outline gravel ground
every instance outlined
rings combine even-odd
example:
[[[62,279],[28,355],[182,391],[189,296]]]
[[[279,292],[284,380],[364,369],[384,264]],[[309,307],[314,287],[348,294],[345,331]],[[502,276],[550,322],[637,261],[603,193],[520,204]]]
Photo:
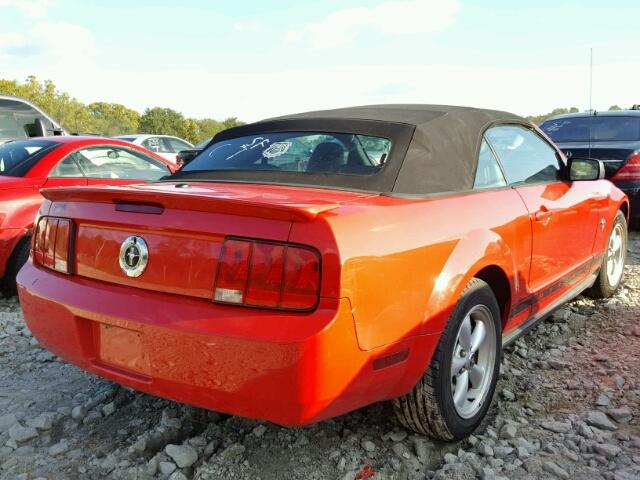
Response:
[[[81,371],[40,348],[24,324],[16,298],[0,301],[0,479],[201,479],[425,479],[640,479],[640,235],[632,234],[624,287],[611,299],[600,303],[581,297],[559,311],[506,351],[497,396],[486,420],[475,436],[456,444],[439,444],[405,430],[394,419],[389,404],[378,404],[308,428],[288,429],[262,422],[221,415],[130,391]]]

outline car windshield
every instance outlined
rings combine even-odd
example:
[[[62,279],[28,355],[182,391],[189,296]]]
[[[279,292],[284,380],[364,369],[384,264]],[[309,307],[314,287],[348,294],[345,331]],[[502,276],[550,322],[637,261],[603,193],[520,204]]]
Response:
[[[0,145],[0,176],[23,176],[30,167],[42,154],[58,145],[56,142],[45,140],[26,140],[22,141],[13,141]]]
[[[588,117],[560,118],[544,122],[541,126],[542,130],[555,142],[559,143],[568,142],[597,142],[620,141],[640,141],[640,117],[630,116],[590,116]]]
[[[204,149],[211,140],[212,138],[210,137],[197,144],[194,148],[197,149]]]
[[[385,138],[354,134],[315,132],[267,132],[259,134],[215,142],[193,160],[182,168],[183,172],[226,170],[247,171],[271,171],[365,175],[375,174],[382,169],[391,149],[391,141]]]

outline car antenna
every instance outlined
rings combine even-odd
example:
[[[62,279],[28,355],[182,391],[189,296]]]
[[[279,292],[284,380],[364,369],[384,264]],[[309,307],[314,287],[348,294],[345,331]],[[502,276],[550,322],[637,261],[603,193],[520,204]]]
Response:
[[[594,117],[598,114],[592,108],[593,79],[593,46],[590,49],[590,58],[589,81],[589,110]],[[591,136],[592,126],[592,121],[589,121],[589,143],[588,158],[591,158],[592,134]]]

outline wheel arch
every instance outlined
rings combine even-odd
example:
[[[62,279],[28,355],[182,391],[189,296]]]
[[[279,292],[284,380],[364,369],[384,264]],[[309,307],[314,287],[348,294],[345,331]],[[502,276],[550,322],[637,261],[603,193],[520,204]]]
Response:
[[[497,232],[490,230],[479,230],[470,233],[460,240],[451,254],[436,283],[439,287],[434,290],[428,303],[424,333],[439,333],[443,331],[449,319],[450,314],[465,288],[473,278],[479,278],[489,284],[497,298],[501,309],[503,328],[509,316],[514,293],[518,291],[524,282],[523,276],[518,274],[517,263],[513,252],[506,241]],[[435,318],[430,319],[430,314],[436,312]]]

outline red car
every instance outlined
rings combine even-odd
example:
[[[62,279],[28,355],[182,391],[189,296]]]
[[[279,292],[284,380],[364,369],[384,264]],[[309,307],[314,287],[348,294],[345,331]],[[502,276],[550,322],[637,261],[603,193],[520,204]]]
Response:
[[[138,183],[142,180],[156,180],[171,173],[173,166],[167,161],[153,153],[124,141],[96,137],[54,136],[8,142],[0,145],[0,276],[4,292],[10,295],[15,293],[15,276],[28,257],[30,238],[36,214],[43,199],[39,192],[41,188],[102,184],[115,185]]]
[[[603,164],[596,160],[567,159],[536,127],[513,114],[459,107],[398,105],[351,108],[295,115],[238,127],[219,133],[202,153],[169,179],[143,186],[46,189],[30,260],[18,275],[19,293],[28,326],[43,346],[82,368],[138,390],[219,411],[291,425],[309,424],[376,402],[392,399],[401,422],[408,428],[447,440],[463,438],[477,427],[490,406],[498,375],[502,348],[584,289],[597,296],[608,297],[621,283],[624,271],[629,207],[627,197],[603,177]]]

